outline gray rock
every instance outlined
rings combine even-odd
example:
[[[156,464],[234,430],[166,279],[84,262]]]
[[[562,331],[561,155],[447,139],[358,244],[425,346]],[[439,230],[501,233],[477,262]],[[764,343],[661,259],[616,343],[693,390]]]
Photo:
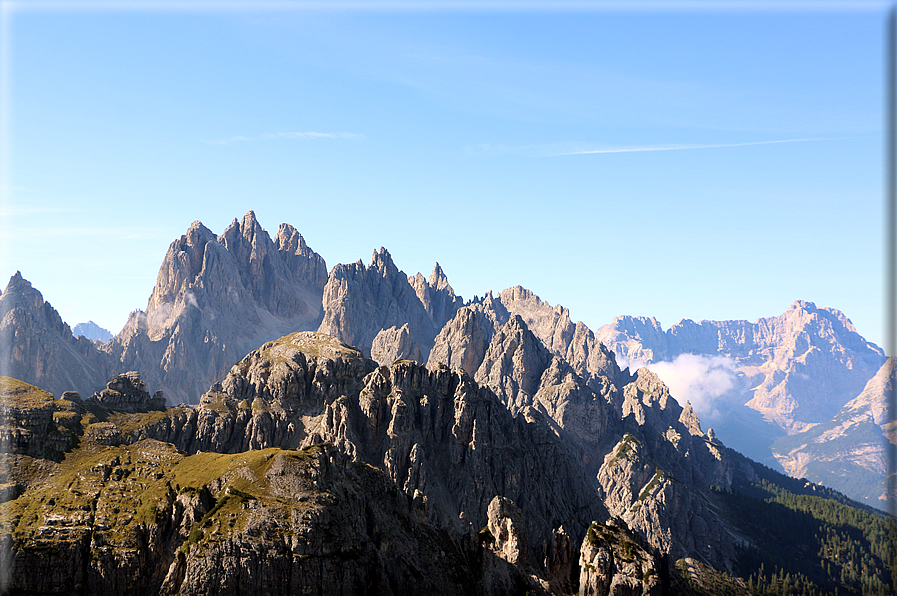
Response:
[[[56,395],[72,390],[88,395],[103,387],[107,379],[121,371],[122,367],[116,359],[97,349],[93,342],[83,337],[74,337],[68,325],[63,322],[58,313],[20,273],[16,271],[0,297],[0,375],[14,378],[39,387]]]
[[[392,327],[382,330],[377,334],[372,342],[371,351],[371,357],[381,365],[387,366],[400,359],[409,359],[420,363],[422,358],[419,346],[412,341],[411,335],[408,325],[404,324],[401,328]]]
[[[405,274],[397,269],[386,249],[381,248],[379,252],[374,252],[370,266],[366,268],[361,261],[348,265],[341,264],[334,267],[323,293],[324,316],[318,331],[337,338],[362,350],[364,354],[369,355],[374,339],[381,330],[408,325],[412,342],[417,345],[424,359],[432,348],[436,330],[433,321]]]
[[[151,397],[146,390],[146,386],[136,371],[131,371],[117,376],[108,382],[106,388],[92,395],[83,402],[87,405],[98,405],[110,410],[129,412],[145,412],[151,410],[160,410],[165,408],[165,399],[162,390],[158,391]]]
[[[235,220],[219,237],[197,221],[193,223],[184,236],[172,243],[164,260],[146,310],[133,312],[123,330],[104,348],[130,370],[137,370],[152,385],[161,388],[172,402],[196,403],[200,395],[225,373],[235,361],[257,346],[291,331],[316,328],[322,317],[321,298],[326,277],[326,267],[322,258],[309,249],[301,235],[291,226],[282,224],[273,242],[250,210],[240,221]]]

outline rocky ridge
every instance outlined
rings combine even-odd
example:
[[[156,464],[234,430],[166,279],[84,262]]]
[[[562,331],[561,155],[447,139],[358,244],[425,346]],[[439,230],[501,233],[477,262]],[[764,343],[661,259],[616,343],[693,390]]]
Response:
[[[225,591],[245,586],[254,573],[279,593],[290,586],[316,581],[329,594],[335,585],[368,586],[353,592],[418,589],[446,582],[449,592],[495,594],[524,589],[539,593],[561,593],[576,587],[578,546],[591,521],[608,519],[593,485],[579,469],[578,462],[542,415],[528,406],[515,418],[489,390],[478,386],[464,372],[438,367],[432,372],[408,360],[382,368],[334,338],[301,331],[250,353],[194,407],[129,413],[107,407],[133,403],[96,398],[75,406],[85,440],[59,467],[37,470],[42,480],[27,477],[25,495],[11,502],[13,518],[5,517],[16,563],[13,584],[52,594],[68,581],[85,593],[101,588],[117,594],[147,586],[151,593],[197,593],[202,578],[215,577]],[[306,557],[335,561],[350,559],[357,574],[347,576],[344,564],[323,575],[300,562]],[[34,473],[37,454],[13,454],[12,477]],[[132,374],[109,382],[109,392],[141,391],[142,383]],[[307,469],[308,453],[339,478],[323,479]],[[80,494],[98,499],[88,516],[75,502]],[[458,570],[451,577],[420,575],[429,568]],[[272,545],[273,536],[297,537],[279,547]],[[32,557],[50,543],[56,556]],[[410,526],[415,535],[393,536],[398,528]],[[95,476],[77,471],[92,461]],[[291,565],[275,552],[293,553]],[[135,493],[124,480],[146,487]],[[56,495],[62,485],[68,486],[69,497]],[[285,510],[278,500],[287,497],[291,505]],[[315,447],[324,439],[334,448]],[[387,497],[397,488],[403,498]],[[139,503],[124,507],[140,493]],[[396,540],[405,545],[395,555]],[[40,586],[31,581],[40,572]]]
[[[438,262],[428,281],[419,274],[410,278],[397,268],[387,250],[382,247],[379,252],[374,252],[370,266],[365,266],[362,261],[347,265],[340,264],[334,267],[324,289],[323,298],[324,316],[318,331],[338,338],[360,349],[367,355],[371,355],[371,351],[378,334],[385,330],[406,328],[411,340],[405,354],[423,364],[432,346],[437,332],[449,318],[453,317],[462,300],[454,294]]]
[[[251,210],[239,221],[235,219],[219,237],[197,221],[192,224],[185,235],[170,245],[145,311],[134,311],[121,332],[102,349],[121,362],[126,370],[138,370],[151,385],[161,388],[172,402],[192,403],[240,357],[261,343],[297,329],[315,329],[321,321],[321,298],[327,277],[325,261],[307,246],[303,238],[292,226],[282,223],[273,241],[259,223]]]
[[[17,271],[0,296],[0,375],[26,380],[57,395],[72,389],[87,395],[103,387],[105,380],[123,370],[120,362],[97,349],[93,342],[82,336],[75,338],[69,326],[63,322],[58,313],[29,282]]]
[[[828,486],[834,486],[859,501],[885,509],[888,502],[889,444],[897,444],[896,425],[891,419],[888,400],[894,394],[895,380],[895,358],[891,356],[868,382],[860,394],[846,404],[830,421],[816,425],[805,431],[778,439],[773,445],[773,453],[788,473],[795,478],[805,477]],[[897,495],[891,494],[890,499],[897,500]]]

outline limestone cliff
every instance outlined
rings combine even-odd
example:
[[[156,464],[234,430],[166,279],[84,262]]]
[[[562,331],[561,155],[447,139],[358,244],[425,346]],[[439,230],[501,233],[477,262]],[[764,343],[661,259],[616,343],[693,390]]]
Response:
[[[829,421],[814,426],[802,432],[778,439],[773,445],[773,453],[788,473],[797,478],[804,477],[829,486],[835,486],[853,499],[887,510],[887,477],[889,473],[889,456],[888,443],[897,444],[896,425],[890,414],[888,400],[895,392],[895,357],[890,357],[869,381],[861,393],[849,402]],[[891,495],[891,499],[897,499],[897,495]]]
[[[124,369],[116,360],[98,349],[94,343],[82,336],[75,338],[71,330],[55,310],[32,285],[18,271],[11,279],[0,297],[0,375],[9,376],[40,387],[59,396],[70,389],[86,395],[102,388],[107,380]]]
[[[197,221],[192,224],[185,235],[171,244],[162,264],[145,312],[135,310],[121,332],[104,349],[123,363],[125,369],[139,371],[150,385],[162,389],[172,403],[193,403],[244,354],[261,343],[298,329],[314,329],[321,320],[321,298],[327,275],[324,260],[307,246],[303,238],[292,226],[282,223],[273,241],[250,210],[240,221],[235,219],[219,237]]]
[[[352,264],[341,264],[334,267],[324,289],[323,298],[324,316],[318,331],[338,338],[362,350],[366,355],[370,355],[374,340],[381,331],[394,327],[398,330],[407,324],[412,346],[407,352],[408,357],[420,352],[418,362],[423,363],[427,358],[437,332],[448,318],[452,317],[460,304],[460,299],[455,296],[438,263],[428,281],[420,275],[410,278],[397,268],[387,250],[382,247],[379,252],[374,252],[370,266],[365,266],[361,260]]]
[[[747,321],[702,321],[698,323],[685,319],[664,332],[656,320],[621,316],[597,330],[597,337],[608,346],[625,362],[649,363],[672,360],[680,354],[722,355],[734,360],[736,373],[742,377],[739,386],[745,389],[735,397],[771,421],[789,431],[798,431],[810,424],[828,421],[847,401],[859,393],[885,360],[882,350],[861,337],[847,317],[837,309],[817,307],[813,303],[798,300],[781,316],[758,319],[754,324]]]

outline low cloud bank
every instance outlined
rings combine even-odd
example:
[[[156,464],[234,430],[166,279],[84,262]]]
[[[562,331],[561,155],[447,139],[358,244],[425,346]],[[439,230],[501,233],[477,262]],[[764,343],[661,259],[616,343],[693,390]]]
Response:
[[[712,419],[718,415],[716,401],[734,387],[736,362],[729,357],[692,354],[681,354],[672,361],[657,362],[647,365],[668,387],[672,396],[682,405],[688,400],[701,418]]]

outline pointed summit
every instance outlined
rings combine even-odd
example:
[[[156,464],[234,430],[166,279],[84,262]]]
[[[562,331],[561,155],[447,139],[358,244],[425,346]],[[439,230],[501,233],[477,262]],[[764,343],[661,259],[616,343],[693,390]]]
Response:
[[[380,247],[379,252],[375,250],[372,255],[370,268],[384,273],[388,271],[390,274],[394,274],[398,272],[398,269],[393,260],[390,254],[386,248]]]
[[[326,279],[326,265],[321,257],[311,250],[292,226],[281,226],[276,246],[250,209],[239,221],[236,217],[219,237],[196,220],[179,240],[172,243],[160,269],[156,285],[147,307],[145,328],[135,325],[124,330],[109,349],[118,356],[129,370],[138,370],[151,385],[162,388],[172,400],[192,403],[240,357],[263,341],[281,336],[284,330],[311,330],[319,325],[321,309],[320,299]]]
[[[437,261],[428,281],[419,273],[408,280],[431,319],[436,330],[441,329],[447,322],[453,318],[458,310],[463,304],[463,300],[455,294],[444,272]]]
[[[433,322],[420,298],[414,285],[414,278],[409,278],[395,265],[389,252],[382,246],[379,251],[374,251],[369,268],[360,261],[352,265],[339,264],[334,267],[323,292],[324,318],[318,331],[335,337],[362,350],[366,355],[370,354],[373,341],[381,330],[399,329],[407,322],[413,342],[420,347],[421,363],[426,359],[436,334]]]
[[[69,326],[62,320],[55,308],[44,300],[40,292],[17,271],[11,278],[6,290],[0,297],[0,375],[7,376],[35,385],[56,395],[61,395],[64,391],[73,390],[89,394],[102,386],[108,376],[114,372],[113,360],[99,350],[87,339],[74,337]]]
[[[448,282],[448,279],[439,263],[436,262],[433,270],[429,277],[428,284],[433,288],[437,290],[449,289],[451,292],[451,288]]]

